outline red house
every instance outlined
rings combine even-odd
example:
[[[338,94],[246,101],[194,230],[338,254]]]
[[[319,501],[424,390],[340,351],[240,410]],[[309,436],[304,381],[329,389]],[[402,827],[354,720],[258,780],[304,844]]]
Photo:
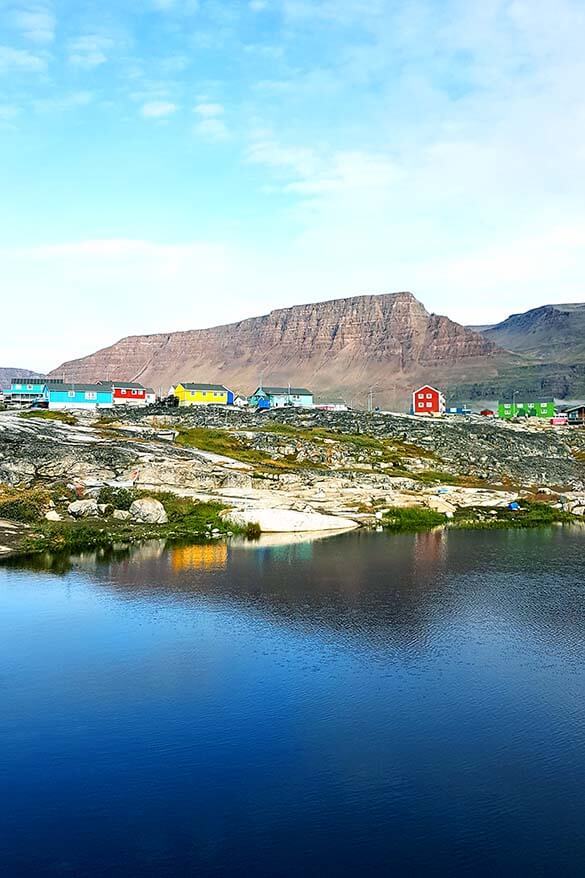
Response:
[[[425,414],[436,415],[445,413],[445,398],[442,392],[426,384],[414,391],[412,397],[412,410],[413,414]]]
[[[140,383],[113,381],[104,383],[110,383],[112,387],[113,405],[123,405],[146,406],[147,402],[146,390]]]

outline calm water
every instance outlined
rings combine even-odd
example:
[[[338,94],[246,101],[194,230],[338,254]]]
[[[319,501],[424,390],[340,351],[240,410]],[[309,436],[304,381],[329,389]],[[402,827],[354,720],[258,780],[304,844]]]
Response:
[[[583,875],[585,864],[585,532],[557,529],[534,532],[486,532],[392,536],[358,533],[304,543],[161,548],[157,544],[113,559],[79,558],[52,571],[0,567],[0,862],[3,876],[135,876],[456,875]]]

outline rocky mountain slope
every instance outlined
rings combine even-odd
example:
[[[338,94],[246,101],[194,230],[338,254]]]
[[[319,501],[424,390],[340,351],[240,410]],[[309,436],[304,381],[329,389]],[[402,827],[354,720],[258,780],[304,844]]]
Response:
[[[474,328],[498,346],[514,352],[531,356],[545,362],[572,364],[585,362],[585,303],[575,304],[546,305],[526,312],[512,315],[502,322],[493,326]]]
[[[368,388],[374,385],[376,405],[405,407],[413,387],[422,382],[468,382],[480,377],[496,377],[501,364],[514,360],[492,341],[442,316],[432,314],[409,292],[379,295],[368,295],[276,310],[267,315],[213,328],[126,338],[87,357],[62,364],[51,373],[72,380],[89,381],[114,377],[138,381],[164,390],[177,381],[219,381],[248,394],[264,379],[264,383],[308,385],[320,394],[342,394],[357,405],[364,404]]]

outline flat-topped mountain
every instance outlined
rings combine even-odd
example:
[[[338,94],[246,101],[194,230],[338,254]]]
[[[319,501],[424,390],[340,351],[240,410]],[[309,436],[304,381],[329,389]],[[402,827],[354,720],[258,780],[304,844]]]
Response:
[[[303,384],[320,394],[342,394],[357,405],[363,404],[369,387],[374,387],[376,405],[405,405],[414,386],[425,381],[440,383],[447,381],[466,382],[497,375],[499,360],[509,358],[492,340],[443,316],[432,314],[409,292],[361,296],[275,310],[268,314],[216,328],[129,337],[86,357],[62,364],[52,372],[68,380],[89,381],[114,378],[136,380],[164,391],[180,380],[220,382],[248,394],[261,382],[280,385]]]

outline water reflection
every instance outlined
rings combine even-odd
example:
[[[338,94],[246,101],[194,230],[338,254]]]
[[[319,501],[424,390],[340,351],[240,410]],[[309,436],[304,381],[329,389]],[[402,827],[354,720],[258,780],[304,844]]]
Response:
[[[226,569],[228,558],[228,545],[220,540],[215,542],[198,545],[180,545],[170,547],[171,568],[175,572],[197,569]]]

